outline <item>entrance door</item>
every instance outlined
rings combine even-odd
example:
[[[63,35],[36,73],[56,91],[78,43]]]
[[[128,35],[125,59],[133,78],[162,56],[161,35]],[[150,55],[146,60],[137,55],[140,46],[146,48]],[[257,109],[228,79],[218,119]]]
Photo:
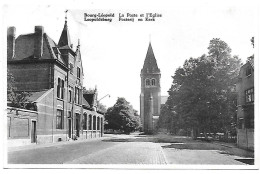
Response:
[[[36,121],[32,121],[31,132],[31,143],[36,143]]]
[[[75,121],[76,125],[75,127],[76,129],[76,136],[80,137],[79,136],[80,128],[80,123],[79,125],[80,121],[79,114],[76,114],[76,123]]]
[[[72,134],[71,129],[72,131],[71,127],[72,127],[71,119],[68,119],[68,124],[69,130],[68,134],[70,139],[71,137],[71,132]]]

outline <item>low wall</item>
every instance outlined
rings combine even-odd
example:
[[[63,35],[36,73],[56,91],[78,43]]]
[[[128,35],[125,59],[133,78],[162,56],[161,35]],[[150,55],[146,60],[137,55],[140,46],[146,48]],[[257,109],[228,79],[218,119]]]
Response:
[[[8,147],[15,147],[20,146],[31,145],[32,143],[31,144],[31,139],[8,139],[7,143]]]
[[[80,139],[88,139],[97,138],[101,137],[101,131],[99,130],[92,130],[94,131],[90,130],[83,130],[83,133],[81,135],[82,138]]]
[[[36,137],[36,127],[34,132],[32,129],[32,121],[38,122],[37,121],[37,117],[38,115],[36,111],[27,110],[18,108],[7,107],[7,133],[8,145],[9,147],[20,146],[29,144],[33,143],[37,143],[32,141],[32,137],[33,133]]]

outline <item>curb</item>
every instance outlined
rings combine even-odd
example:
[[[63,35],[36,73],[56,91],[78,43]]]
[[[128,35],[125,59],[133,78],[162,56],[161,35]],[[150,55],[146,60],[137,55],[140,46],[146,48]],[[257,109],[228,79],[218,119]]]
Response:
[[[43,148],[57,146],[69,144],[78,143],[89,142],[93,141],[97,141],[102,140],[108,138],[112,138],[110,137],[102,137],[98,138],[86,139],[74,141],[68,141],[58,142],[42,144],[26,145],[22,146],[12,147],[7,148],[8,153],[11,152],[27,150]]]

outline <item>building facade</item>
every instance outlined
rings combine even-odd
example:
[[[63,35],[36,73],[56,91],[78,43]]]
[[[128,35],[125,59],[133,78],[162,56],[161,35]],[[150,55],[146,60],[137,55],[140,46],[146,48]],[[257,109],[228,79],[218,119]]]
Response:
[[[151,43],[149,43],[149,46],[140,76],[141,76],[141,84],[140,105],[140,114],[141,118],[142,128],[145,133],[152,133],[156,127],[155,123],[156,123],[158,119],[160,114],[161,98],[161,92],[160,81],[161,75],[160,70],[158,67],[157,63],[152,47]]]
[[[87,96],[83,96],[83,82],[84,76],[83,72],[82,61],[79,41],[74,51],[70,38],[67,22],[66,20],[59,40],[57,45],[45,32],[43,26],[35,26],[35,32],[29,34],[21,35],[16,38],[15,34],[17,30],[13,27],[9,27],[7,33],[7,64],[8,72],[14,76],[16,86],[18,91],[26,91],[31,94],[29,100],[34,103],[36,107],[37,117],[35,126],[36,128],[36,143],[44,143],[62,141],[66,141],[72,139],[81,139],[99,137],[103,136],[103,130],[104,114],[97,111],[96,101],[97,99],[97,89],[92,94]]]
[[[240,70],[236,89],[238,94],[237,101],[237,145],[242,148],[253,150],[254,150],[254,60],[252,59],[247,61],[247,63],[242,66]]]

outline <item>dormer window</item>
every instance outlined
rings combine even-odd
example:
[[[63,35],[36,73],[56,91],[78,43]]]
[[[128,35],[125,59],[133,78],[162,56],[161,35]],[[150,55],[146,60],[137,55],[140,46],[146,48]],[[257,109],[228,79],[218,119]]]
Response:
[[[247,67],[246,70],[246,76],[250,76],[252,74],[252,70],[251,67]]]
[[[53,47],[53,50],[57,58],[59,59],[61,54],[58,48],[57,47]]]

